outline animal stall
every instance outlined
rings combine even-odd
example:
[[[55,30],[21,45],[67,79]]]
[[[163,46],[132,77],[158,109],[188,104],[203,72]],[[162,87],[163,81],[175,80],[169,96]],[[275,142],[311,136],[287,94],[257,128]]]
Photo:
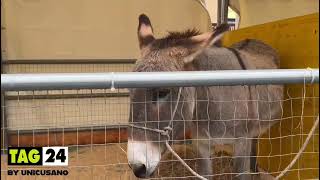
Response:
[[[128,121],[132,112],[127,88],[138,87],[142,88],[147,86],[158,87],[174,86],[175,82],[169,82],[175,75],[182,86],[204,86],[225,85],[223,80],[217,82],[219,74],[222,80],[227,73],[198,75],[188,84],[187,78],[192,77],[187,73],[181,75],[161,73],[156,76],[120,73],[132,70],[138,50],[125,52],[130,58],[119,56],[118,48],[113,49],[107,54],[101,49],[92,48],[88,45],[80,45],[85,51],[77,51],[74,40],[91,31],[108,33],[105,28],[85,28],[77,24],[73,27],[77,37],[68,32],[69,37],[61,48],[59,39],[51,44],[49,50],[45,49],[39,53],[30,47],[30,42],[39,49],[44,44],[43,40],[49,34],[35,33],[31,24],[23,27],[22,39],[12,39],[12,30],[14,26],[8,22],[6,31],[7,52],[3,70],[8,76],[2,75],[3,109],[1,148],[4,153],[11,146],[69,146],[69,166],[57,168],[70,171],[67,177],[53,177],[56,179],[137,179],[128,165],[127,151],[128,128],[135,128]],[[318,32],[319,14],[307,15],[244,28],[227,33],[222,42],[227,46],[244,39],[251,38],[261,40],[276,49],[280,56],[280,68],[285,69],[301,69],[294,72],[296,79],[289,84],[282,78],[277,78],[285,87],[282,109],[281,118],[272,120],[276,122],[271,129],[260,136],[251,139],[258,141],[255,155],[250,153],[250,157],[256,157],[257,172],[244,172],[240,174],[233,170],[235,159],[233,145],[216,145],[209,150],[213,173],[209,175],[215,179],[232,179],[249,173],[255,178],[273,178],[285,172],[283,179],[309,179],[318,178],[318,140],[319,136],[318,128],[314,129],[319,111],[319,93],[317,72],[319,55],[318,48]],[[194,179],[195,175],[182,163],[185,162],[195,172],[201,171],[201,153],[191,145],[201,138],[192,138],[191,132],[183,130],[182,137],[168,142],[183,162],[179,161],[170,150],[165,152],[150,179]],[[183,27],[171,27],[178,30],[192,26],[201,27],[200,31],[209,31],[211,27],[205,12],[197,1],[190,1],[186,8],[197,9],[203,22],[188,21],[193,17],[187,18]],[[249,77],[254,77],[258,72],[251,73],[247,72],[238,72],[228,83],[247,85]],[[6,154],[1,155],[1,177],[5,179],[21,179],[21,176],[9,177],[5,172],[13,167],[7,164]],[[278,74],[270,72],[255,78],[251,83],[265,80],[264,76],[270,77],[268,83],[275,83]],[[185,99],[162,99],[163,102],[169,102],[170,114],[174,114],[176,103],[190,101]],[[165,36],[165,29],[156,30],[164,25],[156,24],[154,28],[157,37]],[[136,37],[138,12],[133,12],[135,25],[130,28]],[[6,1],[6,7],[12,10],[22,6],[15,6],[13,1]],[[29,39],[28,33],[42,35],[39,39]],[[160,18],[153,12],[150,18],[155,24]],[[58,169],[55,167],[27,167],[31,169]],[[159,91],[155,98],[162,98],[167,91]],[[220,100],[217,104],[237,103],[235,101]],[[55,26],[54,37],[65,37],[64,33],[58,34]],[[120,77],[127,77],[123,79],[127,85],[120,86]],[[94,42],[100,42],[100,46],[108,39],[101,40],[97,37]],[[23,4],[29,8],[37,8],[35,4]],[[49,27],[44,21],[39,31]],[[90,84],[90,75],[95,79],[97,84]],[[128,38],[129,43],[139,45],[135,40]],[[198,102],[207,104],[212,100],[206,99]],[[38,179],[54,179],[50,176],[42,176]],[[83,1],[83,5],[93,9],[90,4]],[[158,133],[159,139],[156,143],[165,142]],[[77,73],[72,77],[62,73]],[[20,53],[18,46],[26,47]],[[295,162],[292,167],[286,169],[291,162]],[[173,131],[178,120],[173,122]],[[145,104],[149,101],[133,102]],[[17,11],[8,11],[6,15]],[[309,142],[304,150],[305,142]],[[177,0],[177,6],[182,3]],[[197,117],[196,122],[202,122]],[[114,56],[116,60],[109,60]],[[163,79],[157,80],[160,75]],[[82,85],[76,82],[85,82]],[[143,129],[145,134],[148,129]],[[303,153],[298,152],[303,148]],[[292,161],[297,157],[298,161]],[[167,1],[163,6],[168,5]],[[316,131],[310,134],[311,130]],[[80,74],[85,72],[90,74]]]

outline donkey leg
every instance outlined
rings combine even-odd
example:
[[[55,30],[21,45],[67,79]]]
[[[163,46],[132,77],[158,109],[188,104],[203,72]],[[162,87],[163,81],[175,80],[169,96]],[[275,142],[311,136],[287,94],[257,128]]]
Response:
[[[240,139],[236,140],[234,148],[235,148],[234,157],[233,168],[235,173],[237,173],[235,177],[235,179],[244,180],[248,180],[252,179],[253,176],[251,176],[250,172],[250,158],[251,152],[252,140],[246,139]]]
[[[199,174],[207,178],[208,179],[212,179],[212,168],[211,151],[211,146],[209,140],[199,140],[194,143],[194,147],[195,147],[199,154],[198,160],[197,161],[198,167],[197,169]]]

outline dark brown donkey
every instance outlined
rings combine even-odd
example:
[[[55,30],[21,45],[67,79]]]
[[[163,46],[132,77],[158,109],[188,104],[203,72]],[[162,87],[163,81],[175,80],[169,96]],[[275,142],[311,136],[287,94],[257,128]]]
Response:
[[[211,146],[218,144],[234,144],[234,173],[237,173],[236,178],[241,179],[250,179],[250,172],[255,169],[254,161],[250,157],[255,156],[256,138],[281,119],[283,91],[283,86],[277,85],[258,85],[256,86],[223,86],[201,87],[185,87],[181,88],[180,98],[177,102],[179,88],[166,88],[130,89],[130,114],[129,123],[136,126],[145,127],[153,129],[163,129],[168,125],[169,121],[173,120],[170,133],[171,140],[177,140],[182,137],[186,131],[191,131],[193,142],[200,154],[198,173],[208,178],[212,177],[212,167]],[[139,15],[138,37],[141,54],[141,58],[136,64],[133,71],[138,72],[169,71],[204,71],[227,70],[264,69],[277,69],[279,65],[279,60],[276,52],[271,47],[257,40],[245,40],[235,44],[228,48],[219,46],[223,32],[227,30],[226,26],[222,25],[212,32],[201,34],[193,30],[180,33],[170,33],[167,37],[158,39],[154,37],[150,19],[145,15]],[[150,177],[157,167],[166,148],[164,144],[166,137],[157,132],[131,127],[128,130],[128,160],[130,166],[137,177]],[[176,113],[172,113],[177,104]]]

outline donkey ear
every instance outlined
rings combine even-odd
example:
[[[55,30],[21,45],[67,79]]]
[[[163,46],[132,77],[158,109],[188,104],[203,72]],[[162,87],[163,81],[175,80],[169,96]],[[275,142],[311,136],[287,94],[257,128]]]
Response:
[[[221,38],[212,38],[214,39],[216,40],[213,42],[211,42],[211,45],[214,45],[220,47],[222,46],[222,42],[221,41],[224,33],[230,29],[230,26],[227,24],[220,24],[222,25],[218,25],[215,29],[213,35],[214,37],[218,37],[218,36]]]
[[[227,24],[221,24],[215,28],[213,32],[210,32],[195,36],[191,37],[191,40],[192,42],[200,44],[200,46],[205,47],[211,46],[213,45],[217,45],[222,38],[224,33],[229,30],[229,25]]]
[[[203,52],[204,49],[208,47],[215,46],[221,46],[221,41],[225,32],[229,30],[229,26],[227,24],[223,24],[219,26],[212,32],[205,33],[200,35],[194,36],[190,38],[193,43],[195,44],[193,50],[189,55],[184,58],[184,63],[189,63],[193,61],[196,56]]]
[[[138,37],[140,49],[141,49],[146,46],[154,40],[153,31],[153,29],[149,18],[145,14],[141,14],[139,17],[138,33]]]

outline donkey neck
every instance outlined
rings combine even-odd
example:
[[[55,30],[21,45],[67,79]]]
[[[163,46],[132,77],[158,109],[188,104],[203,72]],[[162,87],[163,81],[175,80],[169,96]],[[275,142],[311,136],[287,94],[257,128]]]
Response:
[[[234,53],[234,52],[227,48],[223,47],[210,47],[212,48],[208,48],[196,57],[193,63],[194,67],[194,70],[199,71],[220,70],[236,70],[243,69],[245,68],[243,64],[243,59],[238,59],[241,58]]]

